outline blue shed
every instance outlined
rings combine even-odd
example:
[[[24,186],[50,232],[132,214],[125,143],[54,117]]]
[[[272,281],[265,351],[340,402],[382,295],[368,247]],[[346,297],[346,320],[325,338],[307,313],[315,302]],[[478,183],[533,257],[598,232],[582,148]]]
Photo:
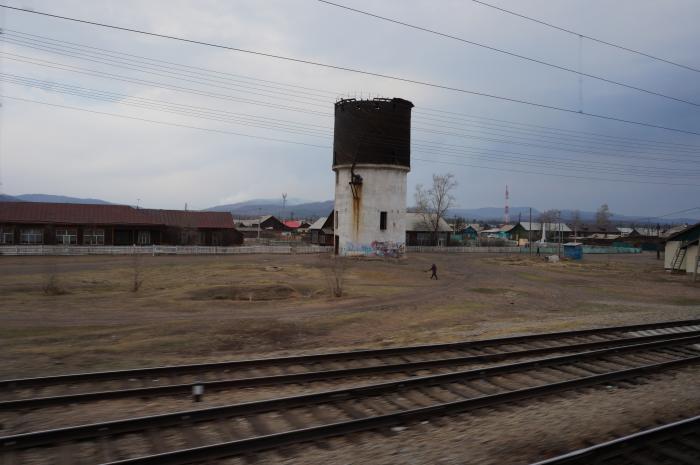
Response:
[[[583,244],[574,242],[570,242],[572,243],[567,243],[563,244],[564,252],[564,257],[570,259],[574,260],[578,260],[582,259],[583,255]]]

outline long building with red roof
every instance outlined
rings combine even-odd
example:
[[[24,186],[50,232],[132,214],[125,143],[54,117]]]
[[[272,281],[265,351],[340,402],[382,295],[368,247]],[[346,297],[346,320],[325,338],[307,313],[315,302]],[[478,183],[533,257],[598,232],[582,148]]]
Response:
[[[85,245],[186,245],[221,246],[237,245],[243,243],[243,236],[236,230],[231,213],[172,210],[143,209],[120,205],[25,202],[0,202],[0,245],[34,245],[38,244]]]

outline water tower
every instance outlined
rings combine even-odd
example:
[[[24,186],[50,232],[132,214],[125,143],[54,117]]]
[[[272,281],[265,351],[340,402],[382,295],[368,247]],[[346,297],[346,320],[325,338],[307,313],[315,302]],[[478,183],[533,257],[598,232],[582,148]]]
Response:
[[[334,212],[335,248],[336,254],[347,256],[357,255],[401,257],[405,251],[405,226],[407,175],[410,170],[410,125],[412,102],[398,98],[388,99],[377,98],[369,100],[343,99],[335,103],[335,117],[333,159],[333,169],[335,173],[335,208]]]

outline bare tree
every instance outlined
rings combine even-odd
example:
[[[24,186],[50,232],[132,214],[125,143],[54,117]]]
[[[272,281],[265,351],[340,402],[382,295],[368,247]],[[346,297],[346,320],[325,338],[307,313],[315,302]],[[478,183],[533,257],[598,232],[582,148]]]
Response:
[[[540,223],[550,225],[553,223],[558,223],[561,216],[561,211],[556,209],[551,209],[543,212],[539,215],[538,220]],[[552,228],[547,228],[550,229]]]
[[[134,253],[132,257],[133,277],[131,292],[138,292],[141,287],[143,283],[142,274],[142,268],[141,257],[138,253]]]
[[[345,287],[344,285],[347,272],[350,264],[349,259],[329,254],[331,255],[325,256],[321,255],[319,258],[319,265],[325,278],[330,293],[332,297],[339,298],[343,296]]]
[[[455,216],[453,224],[455,234],[456,233],[463,231],[467,226],[466,219],[462,217],[459,217]]]
[[[552,232],[555,228],[552,227],[552,224],[559,222],[561,215],[561,210],[551,209],[543,212],[539,215],[538,220],[545,231],[545,238],[547,232]]]
[[[576,236],[578,231],[580,230],[580,227],[582,223],[580,210],[576,209],[577,210],[573,210],[571,218],[571,224],[573,227],[574,232],[574,236]]]
[[[421,184],[417,185],[415,194],[416,212],[422,215],[424,223],[429,226],[433,234],[433,240],[436,244],[441,222],[444,218],[448,209],[455,205],[455,199],[452,193],[457,186],[453,173],[448,173],[443,175],[432,174],[432,185],[429,189],[425,189]]]
[[[606,202],[599,207],[596,213],[596,223],[600,226],[606,226],[610,223],[610,219],[612,215],[608,206]]]

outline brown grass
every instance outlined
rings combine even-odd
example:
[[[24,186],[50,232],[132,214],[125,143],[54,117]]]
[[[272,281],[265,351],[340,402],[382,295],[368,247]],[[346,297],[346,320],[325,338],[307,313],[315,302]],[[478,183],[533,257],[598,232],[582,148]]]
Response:
[[[579,327],[700,316],[700,288],[688,285],[680,276],[670,283],[660,282],[654,270],[658,263],[643,256],[621,256],[608,259],[590,258],[575,264],[551,264],[520,257],[465,255],[414,255],[403,261],[354,261],[343,277],[343,297],[330,297],[324,269],[317,256],[175,257],[142,257],[138,275],[141,284],[137,292],[131,292],[135,273],[131,257],[0,257],[0,322],[0,378],[171,363],[373,346],[425,343]],[[440,281],[430,281],[423,271],[434,261],[439,267]],[[51,273],[62,291],[61,295],[43,291]]]

